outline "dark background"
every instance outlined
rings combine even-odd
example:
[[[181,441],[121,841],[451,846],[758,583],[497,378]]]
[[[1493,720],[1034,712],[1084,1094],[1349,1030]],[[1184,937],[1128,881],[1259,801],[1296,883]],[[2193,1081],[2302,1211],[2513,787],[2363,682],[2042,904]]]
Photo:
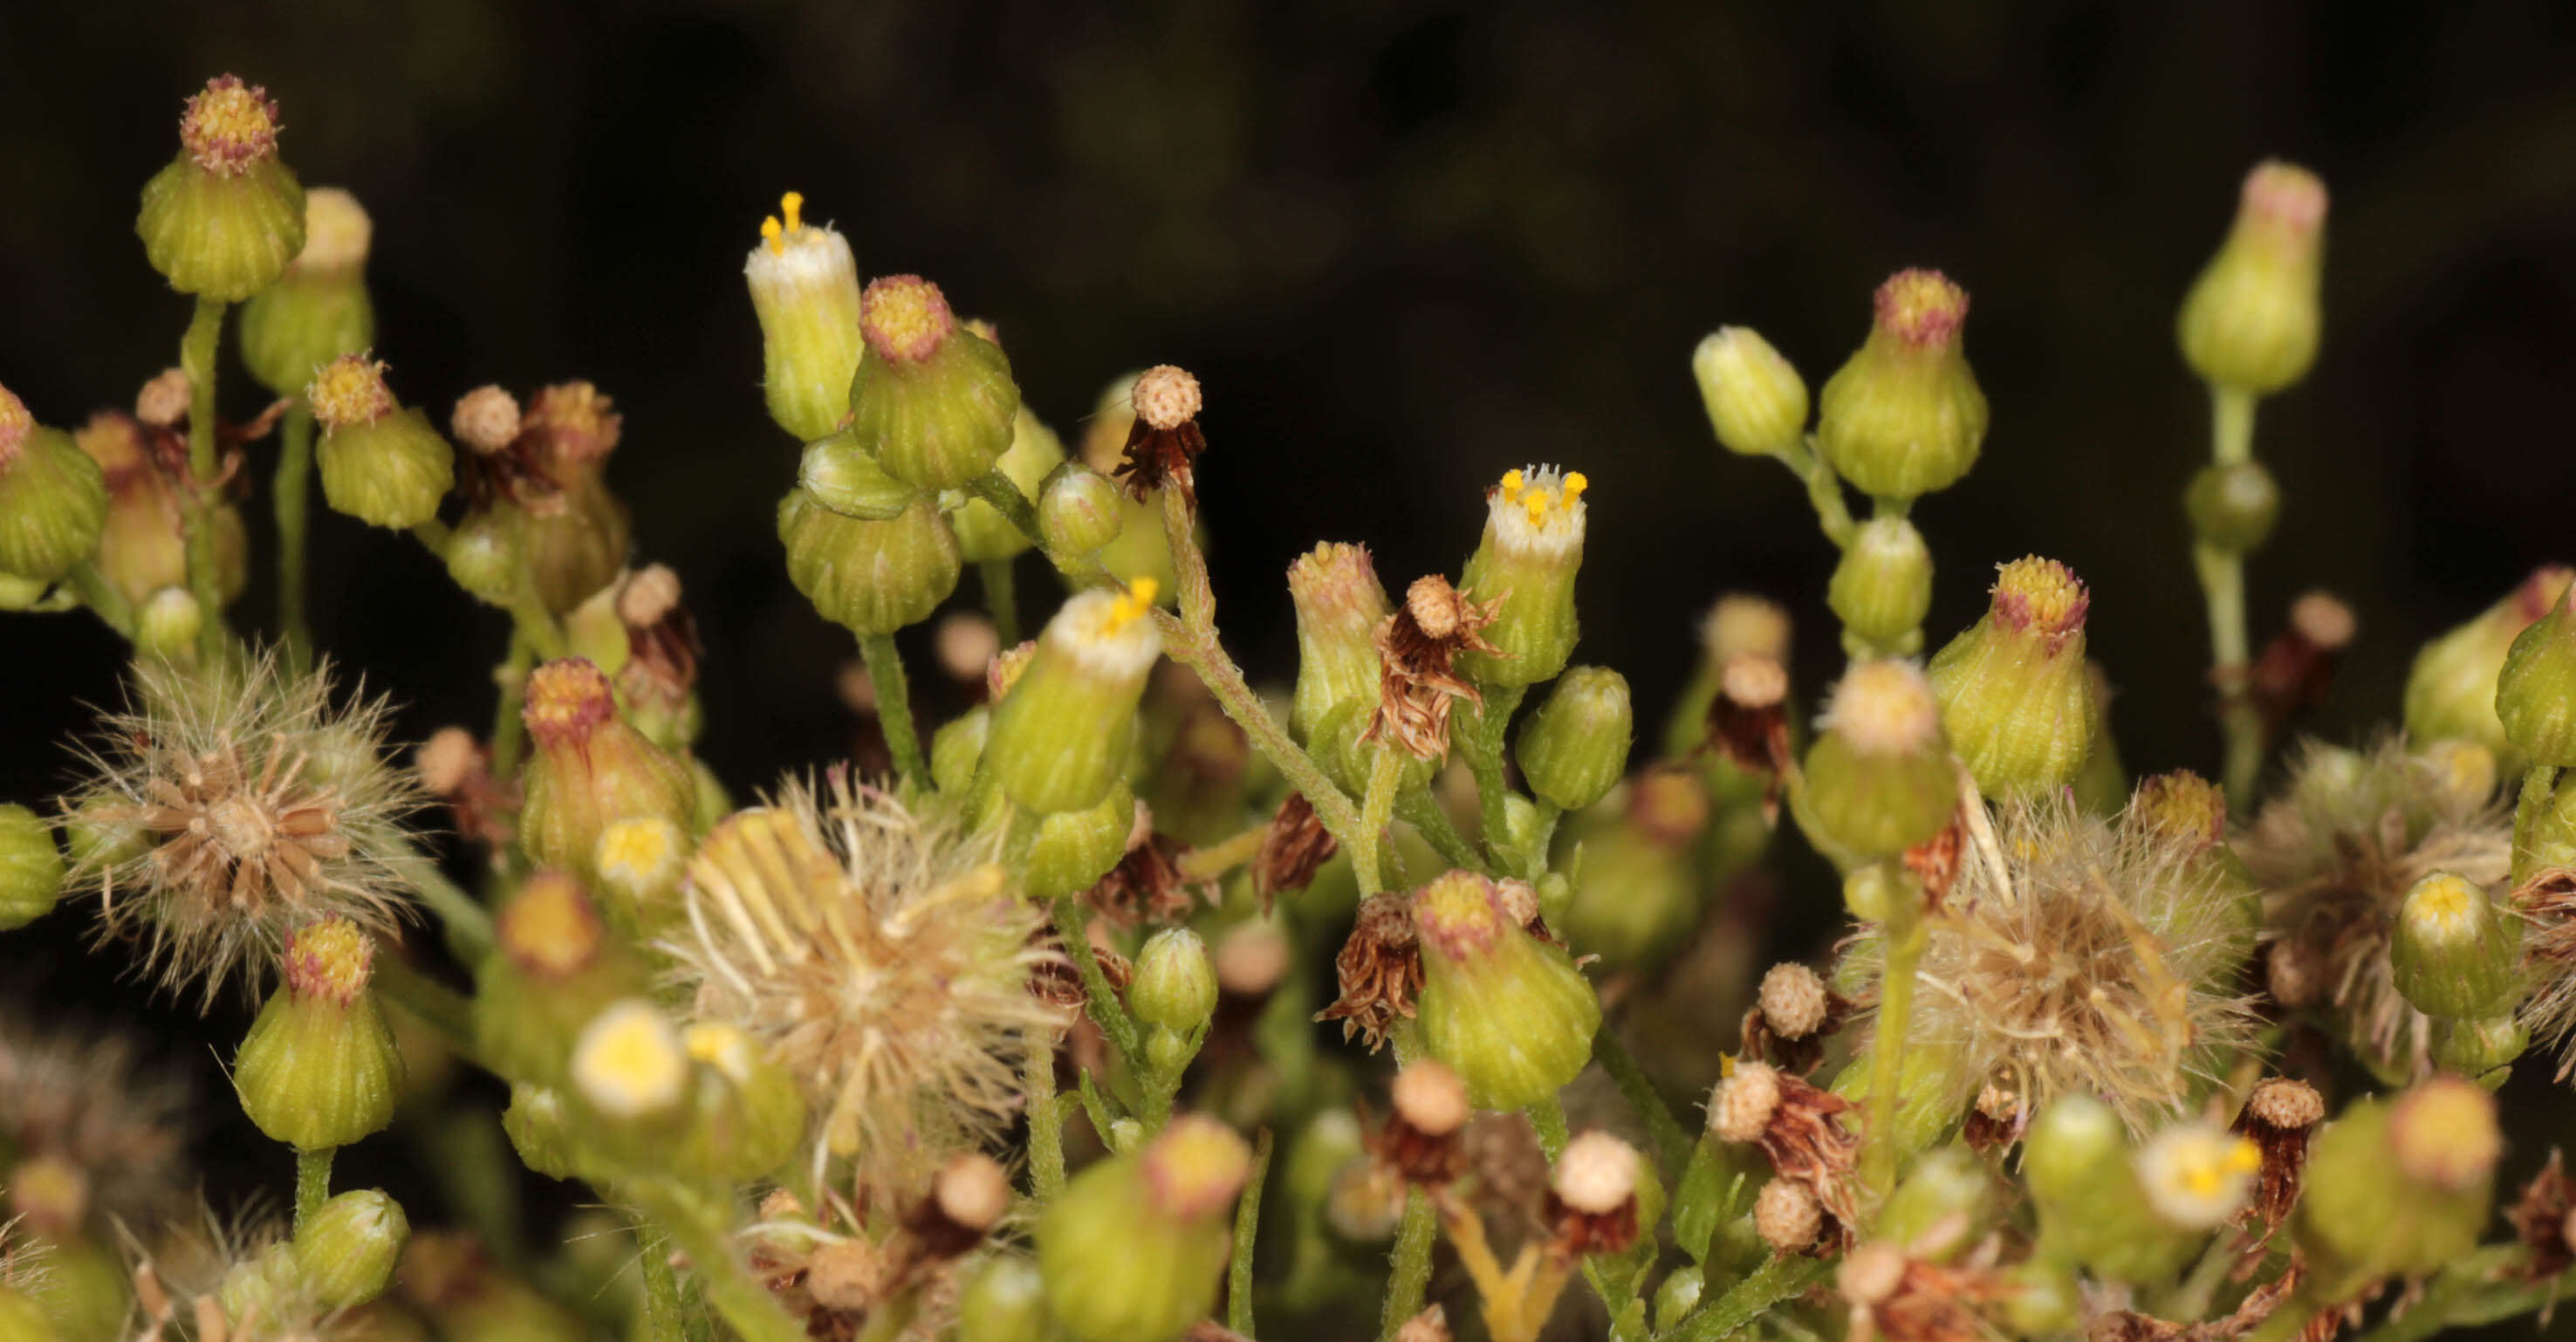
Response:
[[[918,270],[1000,326],[1029,403],[1070,437],[1111,375],[1166,360],[1202,375],[1213,450],[1200,473],[1228,639],[1259,677],[1291,670],[1283,565],[1317,538],[1368,540],[1389,585],[1459,564],[1475,540],[1481,487],[1524,460],[1579,466],[1594,481],[1581,656],[1626,671],[1653,719],[1690,667],[1694,616],[1727,586],[1773,594],[1801,612],[1804,683],[1836,663],[1820,595],[1832,556],[1786,473],[1715,449],[1686,366],[1693,342],[1720,322],[1760,328],[1818,385],[1865,333],[1870,288],[1901,265],[1941,266],[1974,294],[1967,346],[1995,412],[1976,473],[1915,511],[1941,562],[1933,639],[1974,618],[1993,564],[2033,550],[2066,560],[2094,585],[2093,647],[2123,691],[2115,712],[2131,767],[2215,766],[2202,617],[2176,498],[2206,450],[2206,400],[2172,348],[2172,312],[2225,228],[2245,168],[2269,154],[2313,165],[2331,185],[2324,354],[2305,384],[2265,405],[2256,441],[2286,495],[2281,528],[2251,569],[2259,641],[2293,593],[2326,584],[2356,602],[2364,631],[2317,729],[2349,737],[2390,716],[2411,650],[2569,548],[2568,366],[2576,348],[2576,10],[2533,4],[1311,4],[1271,9],[721,2],[553,7],[467,0],[147,7],[115,2],[0,6],[0,378],[48,422],[73,424],[173,361],[188,307],[145,266],[131,227],[139,184],[172,155],[180,100],[220,70],[266,85],[284,105],[284,156],[307,183],[350,186],[377,221],[371,276],[396,393],[439,414],[470,386],[591,378],[627,413],[610,479],[634,507],[640,554],[681,571],[707,643],[705,756],[738,791],[847,750],[854,725],[830,683],[850,647],[787,587],[770,522],[796,453],[761,409],[759,341],[738,272],[782,188],[850,235],[865,274]],[[458,596],[414,543],[323,513],[316,545],[316,618],[329,650],[405,703],[405,733],[485,719],[504,623]],[[80,702],[113,698],[117,646],[73,615],[0,622],[0,799],[38,802],[64,779]],[[194,1029],[71,953],[61,930],[0,944],[0,977],[27,995]],[[226,407],[245,418],[259,402],[236,374]],[[268,618],[264,568],[242,614]]]

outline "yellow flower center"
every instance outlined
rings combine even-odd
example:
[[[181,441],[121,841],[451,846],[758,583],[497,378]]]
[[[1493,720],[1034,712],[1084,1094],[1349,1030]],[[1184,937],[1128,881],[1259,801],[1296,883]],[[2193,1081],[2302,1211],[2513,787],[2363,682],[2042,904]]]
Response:
[[[1150,577],[1136,577],[1114,601],[1102,624],[1102,633],[1115,635],[1151,611],[1159,591],[1158,581]]]
[[[788,191],[781,196],[781,209],[783,224],[780,216],[771,216],[764,219],[759,231],[772,255],[784,255],[787,237],[802,229],[801,210],[805,199],[800,192]]]

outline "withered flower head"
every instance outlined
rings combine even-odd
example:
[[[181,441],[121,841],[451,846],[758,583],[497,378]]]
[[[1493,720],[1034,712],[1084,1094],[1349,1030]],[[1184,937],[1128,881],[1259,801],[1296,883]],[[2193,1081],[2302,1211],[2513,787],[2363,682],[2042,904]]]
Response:
[[[1979,1314],[1980,1309],[2002,1299],[2011,1288],[2000,1275],[1978,1266],[1951,1267],[1912,1258],[1896,1244],[1878,1241],[1852,1248],[1836,1271],[1836,1289],[1851,1308],[1846,1342],[1981,1342],[1994,1331]]]
[[[2576,1181],[2566,1174],[2562,1153],[2553,1147],[2546,1164],[2504,1214],[2531,1255],[2523,1273],[2528,1281],[2547,1280],[2576,1264]]]
[[[2232,1129],[2253,1143],[2261,1161],[2249,1210],[2270,1232],[2283,1224],[2296,1202],[2311,1141],[2326,1112],[2323,1099],[2311,1085],[2293,1078],[2273,1077],[2256,1084]]]
[[[950,1155],[995,1138],[1020,1107],[1020,1064],[1031,1049],[1048,1049],[1067,1022],[1066,1011],[1030,991],[1032,977],[1056,958],[1037,937],[1043,917],[1009,889],[987,843],[966,839],[947,814],[917,811],[836,771],[821,796],[801,780],[787,782],[772,805],[737,812],[708,834],[688,869],[689,934],[669,945],[694,1020],[733,1024],[760,1041],[802,1086],[818,1123],[814,1158],[849,1157],[863,1189],[893,1199],[910,1194]]]
[[[1362,901],[1352,932],[1335,960],[1341,995],[1314,1018],[1318,1021],[1343,1021],[1345,1040],[1358,1034],[1372,1052],[1382,1046],[1397,1020],[1413,1018],[1424,980],[1418,933],[1405,896],[1381,893]]]
[[[1135,499],[1142,500],[1157,490],[1178,489],[1183,499],[1195,508],[1194,462],[1208,447],[1196,418],[1202,406],[1202,392],[1196,377],[1177,367],[1161,364],[1138,375],[1130,393],[1134,417],[1124,448],[1124,456],[1113,472]]]
[[[1787,1178],[1773,1178],[1765,1182],[1756,1196],[1753,1215],[1756,1232],[1775,1252],[1786,1254],[1807,1252],[1815,1247],[1823,1230],[1825,1217],[1821,1206],[1805,1184]]]
[[[1565,1146],[1552,1171],[1548,1209],[1556,1232],[1550,1249],[1568,1258],[1594,1254],[1618,1254],[1635,1244],[1640,1232],[1636,1195],[1641,1157],[1634,1147],[1610,1133],[1594,1130],[1578,1134]]]
[[[420,804],[413,777],[385,760],[383,700],[335,700],[328,664],[298,676],[264,656],[184,671],[148,658],[136,665],[125,711],[103,716],[101,737],[84,752],[87,778],[65,798],[84,821],[130,835],[130,842],[104,845],[74,866],[73,881],[101,895],[101,938],[140,941],[143,965],[174,991],[202,983],[206,1002],[240,969],[254,991],[275,966],[289,930],[324,917],[341,916],[372,935],[389,935],[412,887],[403,867],[408,843],[399,821]]]
[[[1469,1166],[1464,1134],[1473,1113],[1463,1080],[1448,1066],[1428,1058],[1411,1062],[1399,1072],[1390,1092],[1392,1112],[1384,1125],[1364,1137],[1373,1158],[1413,1185],[1435,1189],[1445,1187],[1465,1175]]]
[[[1154,830],[1150,807],[1139,801],[1124,857],[1081,896],[1086,904],[1105,919],[1120,928],[1132,928],[1142,923],[1171,926],[1184,920],[1205,901],[1213,903],[1216,896],[1214,881],[1188,877],[1177,862],[1184,849],[1176,839]]]
[[[1501,651],[1482,637],[1480,631],[1494,620],[1502,598],[1479,604],[1441,576],[1434,573],[1413,582],[1402,605],[1378,627],[1374,640],[1381,662],[1381,697],[1361,738],[1369,741],[1392,740],[1420,759],[1437,759],[1447,754],[1449,717],[1454,700],[1462,698],[1481,706],[1481,695],[1453,670],[1454,658],[1464,650],[1496,655]]]
[[[1859,1220],[1854,1174],[1861,1139],[1843,1117],[1856,1109],[1852,1101],[1758,1061],[1743,1061],[1714,1088],[1708,1107],[1708,1130],[1726,1142],[1756,1145],[1779,1177],[1803,1185],[1846,1238]]]
[[[1300,891],[1311,883],[1318,869],[1338,851],[1337,842],[1316,816],[1313,807],[1301,792],[1291,792],[1282,802],[1265,831],[1252,867],[1255,892],[1261,897],[1265,913],[1276,894]]]
[[[1786,702],[1788,683],[1785,667],[1777,657],[1763,652],[1736,652],[1722,663],[1718,692],[1711,699],[1707,715],[1706,744],[1743,771],[1766,780],[1764,802],[1766,823],[1776,822],[1779,779],[1791,759]]]
[[[140,1226],[160,1223],[182,1204],[184,1137],[178,1126],[186,1097],[175,1079],[141,1068],[130,1039],[40,1030],[15,1018],[0,1018],[0,1143],[13,1163],[0,1222],[23,1217],[28,1228],[50,1237],[124,1222]]]
[[[1767,971],[1758,989],[1756,1003],[1746,1014],[1741,1029],[1744,1056],[1802,1076],[1813,1071],[1822,1059],[1824,1042],[1837,1032],[1855,1010],[1855,1003],[1832,991],[1814,970],[1798,962],[1781,962]]]

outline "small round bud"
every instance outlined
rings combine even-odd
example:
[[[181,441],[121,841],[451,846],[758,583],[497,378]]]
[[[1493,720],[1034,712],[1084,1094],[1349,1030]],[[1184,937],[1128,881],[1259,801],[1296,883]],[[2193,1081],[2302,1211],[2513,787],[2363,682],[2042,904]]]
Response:
[[[335,1195],[298,1226],[291,1248],[302,1280],[327,1309],[352,1309],[378,1297],[387,1288],[410,1232],[402,1207],[381,1190],[363,1190]]]
[[[688,1060],[676,1031],[651,1004],[635,999],[612,1005],[587,1024],[574,1044],[569,1078],[578,1094],[593,1108],[611,1119],[633,1119],[669,1111],[680,1102],[688,1078]]]
[[[1266,922],[1246,922],[1224,933],[1213,952],[1219,984],[1226,994],[1241,998],[1260,998],[1274,990],[1294,968],[1294,946],[1280,930]]]
[[[519,598],[525,575],[524,515],[516,509],[494,509],[469,513],[449,534],[442,556],[450,576],[460,589],[491,605],[506,606]]]
[[[159,589],[144,600],[135,611],[135,642],[138,650],[166,660],[192,659],[206,616],[193,593],[184,587],[174,585]]]
[[[1949,823],[1958,796],[1938,706],[1923,674],[1907,661],[1858,661],[1845,673],[1820,723],[1824,728],[1805,759],[1807,806],[1813,823],[1825,838],[1862,857],[1890,856],[1932,837]]]
[[[1913,650],[1902,645],[1911,636],[1919,642],[1919,628],[1930,604],[1933,567],[1927,544],[1918,530],[1903,516],[1876,517],[1858,527],[1831,577],[1827,603],[1849,632],[1875,646],[1907,654]]]
[[[233,303],[249,298],[276,280],[306,244],[306,208],[302,187],[278,159],[279,110],[264,90],[225,74],[190,99],[181,119],[181,152],[145,185],[136,227],[151,263],[178,291]]]
[[[1215,969],[1202,940],[1187,928],[1174,928],[1155,933],[1138,954],[1126,997],[1138,1020],[1149,1026],[1185,1033],[1204,1027],[1213,1013],[1218,994]]]
[[[51,911],[60,898],[67,868],[50,825],[24,806],[0,804],[0,931],[21,927]]]
[[[1851,1304],[1866,1309],[1885,1302],[1893,1296],[1902,1282],[1907,1265],[1905,1255],[1899,1246],[1883,1241],[1875,1241],[1856,1247],[1846,1255],[1836,1271],[1836,1290]]]
[[[1433,1059],[1420,1059],[1406,1065],[1398,1074],[1390,1092],[1394,1113],[1415,1131],[1434,1137],[1443,1137],[1463,1130],[1472,1113],[1465,1084],[1452,1069]]]
[[[1746,327],[1724,327],[1701,340],[1690,362],[1715,436],[1727,451],[1748,456],[1785,456],[1799,448],[1809,412],[1809,391],[1794,367],[1761,336]]]
[[[1963,354],[1961,334],[1968,308],[1968,295],[1937,271],[1909,269],[1890,278],[1875,294],[1873,327],[1862,348],[1826,383],[1820,396],[1817,448],[1836,472],[1865,494],[1905,500],[1948,487],[1973,467],[1988,425],[1988,405]]]
[[[305,195],[306,225],[304,246],[282,275],[243,306],[239,339],[245,363],[257,380],[281,396],[297,395],[315,369],[335,358],[367,349],[375,339],[375,313],[362,276],[372,236],[372,222],[352,195],[338,188],[315,188]]]
[[[1756,996],[1761,1013],[1771,1029],[1786,1039],[1804,1039],[1822,1027],[1829,1011],[1828,992],[1822,979],[1811,967],[1795,962],[1782,962],[1771,967],[1762,979]]]
[[[1043,542],[1050,554],[1077,557],[1095,554],[1119,537],[1123,516],[1119,491],[1111,480],[1079,462],[1067,462],[1050,472],[1038,491],[1036,503]]]
[[[2543,616],[2515,637],[2498,677],[2494,708],[2507,740],[2533,762],[2562,767],[2576,765],[2576,584],[2571,584]]]
[[[859,359],[850,388],[851,435],[892,476],[923,490],[960,488],[988,471],[1012,444],[1020,396],[1000,347],[956,322],[939,287],[917,276],[891,276],[871,282],[861,296],[860,332],[872,357]]]
[[[2497,906],[2485,889],[2452,872],[2434,872],[2417,881],[2404,898],[2391,933],[2390,966],[2396,987],[2415,1008],[2436,1017],[2475,1019],[2506,1013],[2521,997],[2521,922]]]
[[[2339,652],[2350,645],[2358,633],[2357,617],[2350,605],[2330,592],[2313,588],[2293,600],[2288,612],[2288,625],[2307,643],[2325,652]]]
[[[2185,494],[2185,511],[2197,542],[2225,554],[2240,555],[2256,550],[2269,537],[2278,514],[2280,501],[2278,488],[2265,466],[2250,460],[2203,467],[2194,477]]]
[[[2178,337],[2185,359],[2204,381],[2265,396],[2301,379],[2315,359],[2321,325],[2322,228],[2327,210],[2327,189],[2311,171],[2283,162],[2268,161],[2255,167],[2245,180],[2234,225],[2223,246],[2192,286],[2178,318]]]
[[[1633,713],[1627,681],[1616,671],[1595,667],[1575,667],[1566,672],[1520,734],[1515,757],[1533,793],[1566,811],[1578,811],[1600,800],[1623,776],[1633,733]]]
[[[1755,1228],[1762,1240],[1776,1252],[1784,1254],[1799,1253],[1813,1246],[1822,1228],[1823,1208],[1805,1184],[1782,1178],[1773,1178],[1763,1184],[1756,1198],[1753,1213]]]
[[[1172,365],[1158,365],[1138,375],[1131,391],[1131,402],[1136,416],[1153,429],[1170,430],[1196,419],[1202,408],[1202,395],[1199,381],[1187,371]]]
[[[1460,672],[1479,683],[1501,685],[1532,685],[1552,678],[1564,668],[1579,635],[1573,583],[1581,562],[1589,512],[1583,497],[1590,483],[1583,473],[1534,466],[1508,471],[1487,495],[1488,517],[1478,548],[1470,558],[1458,588],[1464,599],[1494,604],[1492,619],[1479,633],[1498,652],[1462,651],[1455,661]],[[1425,627],[1437,637],[1445,632]]]
[[[403,1071],[394,1040],[369,991],[374,945],[369,935],[344,919],[331,918],[300,928],[286,939],[283,981],[255,1020],[235,1060],[233,1079],[245,1113],[270,1137],[305,1151],[347,1145],[383,1127],[391,1119]]]
[[[2245,1108],[2247,1115],[2267,1128],[2284,1132],[2299,1132],[2312,1128],[2325,1119],[2324,1099],[2313,1086],[2293,1078],[2273,1077],[2260,1082],[2248,1096]]]
[[[1636,1197],[1640,1156],[1631,1145],[1609,1133],[1593,1129],[1577,1135],[1566,1145],[1551,1173],[1551,1189],[1568,1208],[1590,1215],[1606,1217]]]
[[[521,408],[516,398],[500,386],[488,384],[469,392],[458,400],[451,414],[451,430],[456,440],[478,455],[490,456],[505,450],[519,437],[522,424]]]
[[[1759,1141],[1780,1106],[1782,1089],[1778,1072],[1764,1062],[1739,1061],[1732,1074],[1719,1082],[1712,1092],[1707,1112],[1707,1129],[1724,1141],[1741,1144]]]
[[[1026,891],[1033,898],[1050,899],[1087,890],[1120,863],[1135,835],[1141,808],[1127,784],[1115,782],[1097,805],[1083,810],[1048,813],[1038,821],[1038,835],[1031,848],[1025,873]]]
[[[2531,1040],[2529,1024],[2510,1012],[2478,1020],[2454,1019],[2440,1021],[2432,1059],[2443,1070],[2470,1078],[2491,1088],[2502,1083],[2505,1068],[2528,1050]]]

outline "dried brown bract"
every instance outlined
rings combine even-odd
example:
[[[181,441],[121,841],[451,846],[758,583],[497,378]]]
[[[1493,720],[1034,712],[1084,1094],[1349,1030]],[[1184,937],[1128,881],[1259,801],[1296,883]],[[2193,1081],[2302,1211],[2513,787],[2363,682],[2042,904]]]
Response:
[[[2576,1210],[2576,1182],[2565,1171],[2562,1153],[2554,1147],[2547,1162],[2504,1215],[2531,1254],[2522,1272],[2526,1280],[2539,1281],[2555,1276],[2576,1263]]]
[[[2311,1141],[2326,1112],[2323,1099],[2311,1085],[2293,1078],[2273,1077],[2258,1084],[2250,1094],[2232,1129],[2254,1143],[2262,1158],[2255,1190],[2244,1214],[2260,1219],[2267,1236],[2285,1222],[2296,1202]]]
[[[1391,1112],[1386,1122],[1366,1131],[1363,1139],[1371,1156],[1411,1185],[1429,1189],[1443,1189],[1466,1174],[1469,1164],[1465,1133],[1473,1113],[1464,1085],[1455,1072],[1435,1060],[1422,1059],[1403,1068],[1391,1089]]]
[[[1208,446],[1195,417],[1202,407],[1202,391],[1194,376],[1174,366],[1162,365],[1147,370],[1137,378],[1131,398],[1135,416],[1126,440],[1123,457],[1112,473],[1139,502],[1160,489],[1177,489],[1188,504],[1195,509],[1194,462]]]
[[[517,781],[504,781],[493,775],[490,751],[465,728],[452,726],[438,730],[414,752],[415,770],[425,792],[447,804],[454,833],[496,849],[506,846],[514,835],[511,820],[520,806]]]
[[[1447,754],[1450,714],[1455,700],[1463,698],[1482,707],[1481,695],[1452,669],[1455,656],[1465,650],[1500,656],[1500,650],[1483,638],[1480,631],[1495,619],[1502,597],[1481,604],[1455,588],[1445,577],[1436,574],[1417,579],[1408,589],[1404,604],[1378,627],[1373,639],[1381,662],[1381,696],[1361,739],[1367,741],[1393,740],[1419,759],[1437,759]]]
[[[1341,995],[1314,1018],[1318,1021],[1343,1021],[1345,1040],[1358,1035],[1372,1052],[1379,1049],[1396,1020],[1413,1018],[1424,980],[1418,934],[1405,896],[1380,894],[1362,901],[1353,929],[1335,961]]]
[[[1150,814],[1141,803],[1137,808],[1137,825],[1124,858],[1081,896],[1099,915],[1123,929],[1143,923],[1173,925],[1188,917],[1204,899],[1213,904],[1215,896],[1214,881],[1188,878],[1177,861],[1185,849],[1170,836],[1149,830]]]
[[[1764,976],[1754,1005],[1745,1015],[1741,1029],[1743,1055],[1795,1075],[1809,1075],[1822,1061],[1824,1044],[1845,1025],[1857,1007],[1851,1000],[1831,990],[1813,969],[1793,961],[1774,965]]]
[[[1303,793],[1292,792],[1284,799],[1265,832],[1252,866],[1254,888],[1267,915],[1275,895],[1301,890],[1311,883],[1318,869],[1338,851],[1337,841],[1323,826]]]
[[[1727,658],[1721,668],[1719,688],[1708,709],[1703,749],[1713,749],[1743,771],[1764,779],[1763,812],[1766,825],[1776,824],[1780,779],[1792,766],[1787,711],[1788,676],[1780,660],[1761,652],[1739,652]]]
[[[2020,1141],[2031,1119],[2028,1107],[2010,1090],[1990,1084],[1981,1089],[1963,1123],[1961,1137],[1979,1155],[1992,1156]]]
[[[2013,1288],[2001,1275],[1979,1266],[1952,1267],[1915,1259],[1891,1243],[1875,1242],[1850,1251],[1836,1273],[1836,1288],[1851,1308],[1847,1342],[1866,1342],[1879,1337],[1891,1342],[1981,1342],[1993,1332],[1978,1311],[2010,1295]]]
[[[2328,592],[2310,591],[2291,605],[2287,626],[2271,640],[2248,671],[2247,692],[2264,718],[2267,734],[2276,737],[2292,718],[2321,704],[2330,685],[2335,663],[2358,631],[2351,607]]]

